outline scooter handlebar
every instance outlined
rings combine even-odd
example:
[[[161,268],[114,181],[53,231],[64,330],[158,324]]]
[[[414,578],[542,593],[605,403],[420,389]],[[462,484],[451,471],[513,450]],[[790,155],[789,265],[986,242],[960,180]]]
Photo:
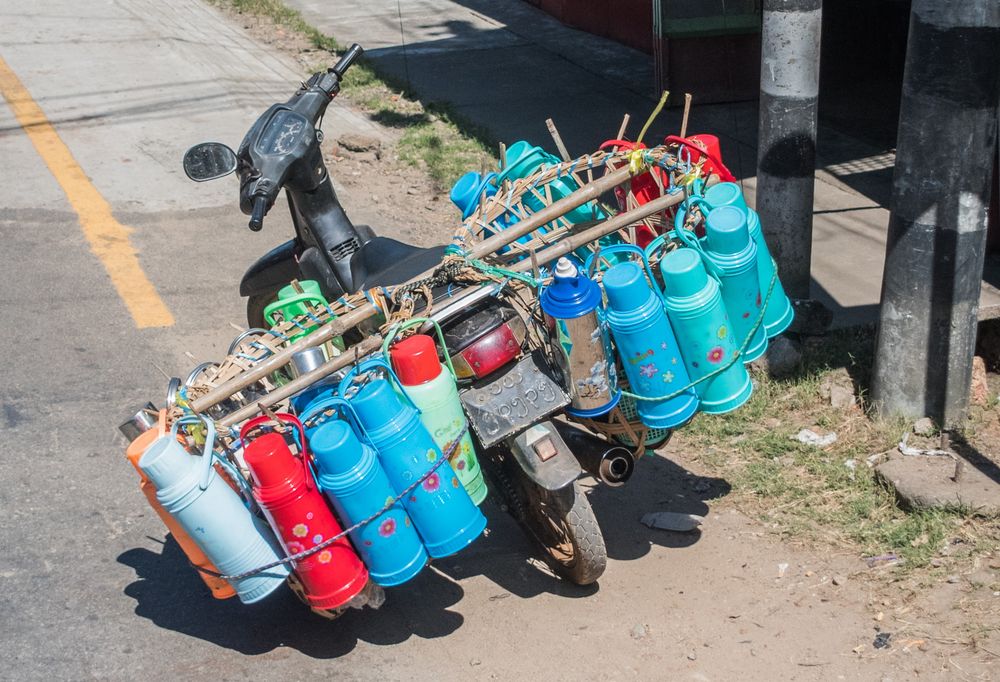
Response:
[[[267,196],[259,195],[254,198],[252,212],[248,225],[249,229],[256,232],[261,230],[263,226],[263,221],[267,207]]]
[[[345,73],[364,52],[363,48],[355,42],[340,59],[330,70],[337,75],[338,79],[342,79]]]

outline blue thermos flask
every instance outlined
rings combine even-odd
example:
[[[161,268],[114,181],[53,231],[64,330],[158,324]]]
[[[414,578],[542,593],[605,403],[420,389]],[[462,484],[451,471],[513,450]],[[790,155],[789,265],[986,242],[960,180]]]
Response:
[[[599,284],[580,272],[572,262],[563,256],[557,263],[552,284],[545,288],[540,295],[540,303],[556,359],[565,379],[571,399],[567,412],[575,416],[593,418],[610,412],[619,402],[621,394],[617,384],[617,375],[605,324],[599,320],[597,312],[602,300]]]
[[[333,417],[312,431],[309,441],[317,469],[317,481],[320,489],[324,491],[345,526],[351,526],[375,514],[396,496],[395,492],[372,447],[362,442],[348,422]],[[371,522],[352,532],[350,538],[368,569],[370,577],[379,585],[386,587],[402,584],[417,575],[427,563],[428,555],[402,503],[398,502]],[[338,399],[329,399],[313,406],[310,415],[344,402]]]
[[[378,458],[395,492],[399,494],[434,467],[442,456],[442,452],[420,420],[419,413],[386,378],[378,378],[365,383],[349,401],[378,454]],[[474,541],[485,529],[487,520],[466,491],[448,462],[444,462],[403,499],[403,504],[432,558],[441,558],[455,553]],[[382,361],[370,362],[359,365],[358,372],[380,366],[391,376],[391,371]],[[350,375],[345,378],[340,393],[344,395],[351,379]]]
[[[285,557],[276,539],[265,521],[251,514],[241,498],[217,473],[213,464],[214,429],[210,420],[195,422],[205,424],[207,433],[204,453],[199,457],[191,456],[177,439],[177,428],[189,419],[176,420],[170,435],[159,438],[150,445],[139,460],[139,467],[157,489],[157,499],[166,511],[174,517],[222,574],[236,575]],[[259,601],[279,587],[290,572],[289,565],[281,564],[250,577],[230,580],[241,601],[248,604]]]
[[[744,363],[749,363],[761,357],[767,350],[767,339],[765,327],[759,320],[762,309],[762,300],[757,267],[757,249],[749,234],[745,214],[734,206],[723,206],[709,211],[706,220],[706,236],[702,243],[709,258],[716,267],[721,285],[723,300],[731,322],[730,330],[735,336],[735,341],[738,347],[749,337],[741,358]]]
[[[602,278],[607,300],[606,318],[617,346],[632,393],[649,398],[668,395],[686,386],[690,381],[677,341],[666,317],[660,297],[649,287],[642,266],[631,261],[613,265]],[[676,428],[687,422],[698,411],[699,400],[694,388],[689,388],[677,396],[661,400],[636,400],[638,415],[643,424],[652,428]]]
[[[738,345],[717,281],[708,275],[703,262],[703,256],[695,249],[682,247],[669,252],[660,260],[660,269],[665,285],[664,304],[672,326],[683,349],[685,366],[694,381],[720,369],[735,356]],[[742,362],[734,362],[724,371],[695,385],[701,400],[701,411],[712,414],[720,414],[738,408],[750,397],[753,386],[746,368]]]
[[[763,234],[758,214],[747,206],[739,186],[735,183],[727,182],[714,185],[705,191],[704,198],[710,209],[733,205],[746,215],[749,233],[757,249],[757,267],[760,290],[765,298],[774,278],[774,286],[770,296],[766,303],[764,322],[766,337],[772,338],[784,332],[792,323],[794,316],[794,310],[781,284],[780,279],[775,278],[774,264]]]

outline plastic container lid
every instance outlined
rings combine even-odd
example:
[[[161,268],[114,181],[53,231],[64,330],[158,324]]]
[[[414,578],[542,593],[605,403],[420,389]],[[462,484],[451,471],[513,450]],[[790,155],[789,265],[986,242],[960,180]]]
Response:
[[[564,257],[559,259],[554,275],[554,282],[542,292],[541,305],[544,312],[556,319],[571,319],[583,316],[595,310],[601,301],[600,287],[590,278],[580,275],[576,266]]]
[[[750,241],[746,217],[743,211],[734,206],[723,206],[710,210],[706,222],[706,233],[708,249],[713,252],[730,255],[740,253],[746,249]]]
[[[310,446],[321,474],[331,476],[343,475],[352,471],[363,457],[363,447],[351,427],[344,421],[338,419],[328,421],[317,428],[310,438]]]
[[[302,475],[302,469],[300,461],[293,455],[281,434],[272,432],[264,434],[252,440],[250,444],[245,447],[244,454],[245,461],[257,486],[262,488],[285,485],[292,483]]]
[[[660,262],[660,269],[664,282],[666,294],[670,297],[683,297],[695,295],[703,290],[708,282],[708,276],[700,255],[694,249],[686,248],[680,248],[668,252]]]
[[[390,351],[390,357],[392,365],[401,383],[406,386],[413,386],[426,383],[438,377],[441,372],[441,364],[439,360],[436,346],[432,337],[421,334],[417,334],[395,344]]]
[[[611,308],[618,311],[628,311],[643,305],[649,298],[651,291],[646,281],[642,268],[635,262],[629,261],[612,266],[604,275],[603,280],[604,288],[608,298],[608,303]]]
[[[705,192],[704,197],[707,203],[713,208],[717,208],[723,206],[734,206],[745,211],[747,208],[741,189],[736,183],[728,182],[724,182],[709,187]]]
[[[496,177],[496,173],[491,173],[484,175],[471,170],[460,178],[451,189],[450,196],[451,201],[459,208],[462,213],[463,220],[470,215],[478,204],[481,195],[485,189],[488,195],[496,194],[496,189],[492,184]]]

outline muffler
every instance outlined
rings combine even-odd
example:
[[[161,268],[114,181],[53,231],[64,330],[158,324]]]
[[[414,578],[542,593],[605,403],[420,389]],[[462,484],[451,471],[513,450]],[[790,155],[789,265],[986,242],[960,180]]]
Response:
[[[605,484],[614,487],[622,486],[631,476],[635,468],[635,458],[628,448],[618,445],[614,445],[582,429],[554,419],[557,430],[577,459],[583,469]]]

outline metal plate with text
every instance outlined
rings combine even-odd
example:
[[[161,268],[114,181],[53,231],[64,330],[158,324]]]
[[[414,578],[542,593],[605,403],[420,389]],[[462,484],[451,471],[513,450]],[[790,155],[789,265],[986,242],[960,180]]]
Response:
[[[546,370],[544,360],[537,352],[523,358],[511,369],[502,376],[483,386],[466,389],[460,394],[463,405],[472,427],[485,447],[489,447],[541,420],[569,404],[569,398],[561,385],[554,380]]]

